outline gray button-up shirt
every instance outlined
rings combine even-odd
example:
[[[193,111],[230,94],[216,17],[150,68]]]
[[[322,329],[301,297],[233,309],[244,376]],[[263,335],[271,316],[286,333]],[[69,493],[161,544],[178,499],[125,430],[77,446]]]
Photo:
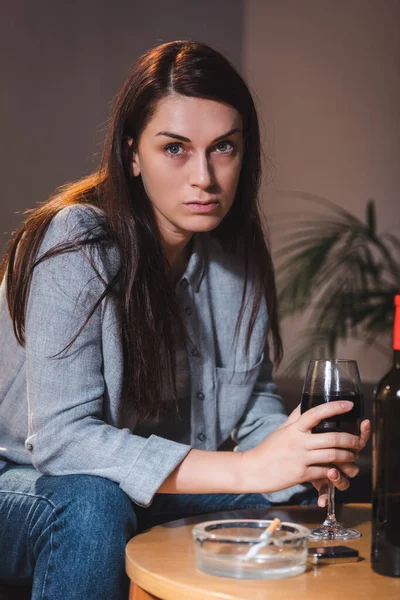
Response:
[[[242,294],[244,270],[240,261],[223,251],[219,243],[208,234],[195,234],[192,254],[179,286],[179,301],[190,338],[188,353],[190,373],[190,444],[152,435],[147,438],[135,434],[136,419],[134,414],[130,422],[122,421],[120,404],[123,362],[120,328],[113,299],[105,298],[63,359],[49,358],[64,348],[71,340],[104,288],[83,251],[62,254],[40,263],[34,270],[27,308],[25,348],[20,347],[16,341],[6,301],[4,277],[0,290],[0,467],[8,461],[33,465],[45,475],[91,474],[112,479],[139,505],[148,506],[159,487],[192,448],[214,450],[233,433],[238,452],[253,448],[286,419],[286,413],[272,378],[272,367],[266,342],[267,316],[265,302],[258,314],[249,350],[246,355],[244,340],[252,302],[247,304],[237,348],[233,347],[233,337]],[[53,246],[87,230],[93,223],[93,213],[80,204],[62,209],[52,220],[39,249],[39,256]],[[94,255],[96,267],[105,280],[109,280],[118,268],[118,256],[115,248],[97,247]],[[296,486],[266,495],[271,501],[285,502],[304,486]],[[103,218],[97,209],[96,220]]]

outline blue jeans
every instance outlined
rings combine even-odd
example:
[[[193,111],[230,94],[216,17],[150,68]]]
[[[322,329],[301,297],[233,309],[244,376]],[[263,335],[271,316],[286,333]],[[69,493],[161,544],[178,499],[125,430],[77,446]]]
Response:
[[[125,571],[125,546],[134,535],[156,524],[191,515],[247,508],[264,508],[272,505],[260,494],[156,495],[150,508],[140,507],[133,503],[117,484],[104,478],[89,475],[41,476],[33,467],[12,465],[0,472],[0,582],[10,585],[32,585],[32,600],[128,600],[129,581]],[[299,503],[316,503],[316,494],[312,492],[299,499]]]

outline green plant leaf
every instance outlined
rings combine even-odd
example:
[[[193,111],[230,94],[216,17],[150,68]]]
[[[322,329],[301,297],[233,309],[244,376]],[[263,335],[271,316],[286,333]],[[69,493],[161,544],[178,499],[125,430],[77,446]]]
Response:
[[[298,349],[291,349],[290,369],[304,365],[304,357],[317,348],[329,355],[334,355],[338,342],[349,338],[362,339],[366,343],[373,337],[391,330],[393,314],[393,294],[400,291],[400,239],[392,233],[378,235],[377,228],[375,202],[371,198],[366,205],[366,224],[361,221],[346,210],[323,198],[302,192],[290,193],[297,198],[324,207],[328,210],[323,214],[296,211],[282,216],[282,220],[286,219],[286,225],[278,239],[278,247],[274,252],[274,257],[277,261],[277,285],[281,316],[289,316],[310,309],[309,326],[302,332],[303,338]]]

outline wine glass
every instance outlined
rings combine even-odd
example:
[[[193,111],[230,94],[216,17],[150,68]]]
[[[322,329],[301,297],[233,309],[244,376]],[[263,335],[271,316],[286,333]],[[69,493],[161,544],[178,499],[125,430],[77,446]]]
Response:
[[[310,361],[304,383],[301,404],[301,413],[325,402],[349,400],[355,404],[349,412],[324,419],[312,429],[312,433],[345,432],[356,435],[360,435],[360,425],[363,418],[363,398],[358,367],[356,360],[335,360],[315,359]],[[359,538],[361,534],[358,530],[344,528],[335,518],[335,485],[329,481],[328,488],[328,504],[327,517],[321,526],[311,531],[310,539],[323,540],[347,540]]]

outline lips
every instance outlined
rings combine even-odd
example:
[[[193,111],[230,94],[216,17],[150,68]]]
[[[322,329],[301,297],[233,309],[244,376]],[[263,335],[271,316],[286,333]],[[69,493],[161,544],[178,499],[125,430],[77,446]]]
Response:
[[[214,211],[217,207],[219,203],[216,201],[210,201],[204,202],[198,201],[194,201],[189,203],[185,203],[185,205],[189,211],[191,211],[197,213],[206,213]]]
[[[219,201],[215,200],[210,200],[204,201],[196,199],[194,199],[184,204],[197,204],[204,205],[211,204],[215,204]]]

